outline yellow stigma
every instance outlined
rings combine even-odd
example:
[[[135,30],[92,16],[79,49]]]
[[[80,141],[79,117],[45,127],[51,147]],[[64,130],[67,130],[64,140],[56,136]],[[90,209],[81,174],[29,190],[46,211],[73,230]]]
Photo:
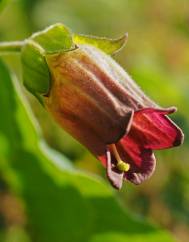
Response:
[[[117,168],[121,171],[127,172],[130,168],[130,165],[129,164],[124,162],[121,160],[117,163]]]
[[[112,151],[117,161],[116,167],[121,171],[126,172],[130,169],[130,165],[127,163],[121,160],[120,156],[118,152],[115,144],[111,144],[113,145],[110,145]]]

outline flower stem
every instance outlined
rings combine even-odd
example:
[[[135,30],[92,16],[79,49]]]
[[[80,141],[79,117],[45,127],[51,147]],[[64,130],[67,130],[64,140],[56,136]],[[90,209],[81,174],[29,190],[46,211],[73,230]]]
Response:
[[[20,52],[23,45],[24,45],[24,41],[14,41],[12,42],[0,42],[0,55],[3,54],[14,53]]]

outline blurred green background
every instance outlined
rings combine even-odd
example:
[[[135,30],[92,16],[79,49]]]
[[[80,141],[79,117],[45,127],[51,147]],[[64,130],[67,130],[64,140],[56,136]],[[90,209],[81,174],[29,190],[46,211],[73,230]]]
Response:
[[[105,172],[100,163],[83,147],[60,128],[34,98],[24,90],[22,90],[29,101],[42,130],[42,135],[49,146],[66,156],[57,160],[60,166],[72,166],[81,170],[81,174],[70,174],[69,168],[62,168],[68,170],[65,174],[56,170],[51,171],[51,162],[47,167],[38,169],[39,163],[46,159],[38,150],[36,143],[41,137],[32,126],[30,119],[24,111],[20,111],[20,127],[16,126],[12,120],[14,105],[21,105],[17,99],[13,86],[4,86],[5,78],[11,82],[6,69],[2,64],[0,75],[1,90],[0,95],[5,98],[0,100],[0,106],[4,111],[0,111],[0,116],[2,120],[0,136],[0,167],[0,241],[4,242],[60,242],[79,241],[83,242],[164,241],[189,241],[189,137],[189,25],[189,0],[183,0],[92,0],[9,0],[0,2],[0,41],[25,39],[34,32],[56,22],[62,22],[77,33],[88,34],[110,37],[118,37],[128,31],[129,39],[126,47],[114,57],[151,98],[164,107],[177,106],[179,111],[171,117],[183,130],[185,134],[185,142],[183,146],[170,150],[156,152],[157,160],[157,167],[155,173],[151,179],[139,186],[126,183],[120,192],[112,191],[107,182],[101,181],[100,177],[105,177]],[[2,56],[4,60],[21,81],[21,68],[19,56]],[[159,235],[151,238],[149,234],[156,234],[154,226],[141,222],[146,220],[160,228],[168,230],[172,233],[172,240],[161,231]],[[5,152],[6,146],[2,140],[5,135],[10,144],[9,153]],[[124,215],[122,206],[134,215]],[[19,146],[20,139],[19,132],[25,137],[23,143]],[[14,161],[12,166],[8,167],[6,160]],[[56,181],[50,180],[49,176],[56,176]],[[48,170],[48,176],[44,174],[42,170]],[[95,177],[90,179],[86,174],[90,174]],[[56,197],[56,201],[50,202],[52,197]],[[17,155],[10,154],[14,149]],[[125,237],[124,230],[129,231]],[[12,100],[11,92],[16,100]],[[56,183],[61,184],[59,189]],[[5,103],[10,101],[10,105]]]

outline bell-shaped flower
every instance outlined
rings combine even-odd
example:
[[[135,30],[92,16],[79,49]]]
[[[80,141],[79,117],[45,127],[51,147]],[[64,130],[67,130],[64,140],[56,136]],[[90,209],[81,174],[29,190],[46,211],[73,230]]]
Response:
[[[45,99],[45,104],[47,108],[61,125],[66,130],[70,133],[90,150],[95,156],[99,158],[106,167],[108,177],[114,187],[119,188],[121,187],[123,179],[129,180],[135,184],[139,184],[150,176],[153,172],[155,168],[155,158],[152,150],[169,148],[181,144],[183,137],[181,130],[166,116],[176,111],[176,108],[161,109],[145,95],[128,75],[113,59],[94,47],[85,45],[81,45],[75,50],[63,54],[52,56],[48,58],[48,65],[51,71],[52,77],[52,84],[51,89],[48,95]]]
[[[170,148],[181,144],[183,140],[183,132],[166,116],[176,111],[174,107],[164,109],[160,107],[147,97],[126,72],[106,53],[113,52],[122,45],[127,36],[118,40],[112,42],[107,40],[75,35],[72,40],[74,44],[70,50],[60,51],[45,55],[46,65],[49,71],[50,85],[48,92],[43,94],[43,101],[44,105],[62,127],[93,153],[102,163],[106,168],[108,177],[111,183],[115,188],[120,189],[122,185],[123,180],[128,180],[136,184],[139,184],[151,176],[154,171],[156,162],[153,150]]]

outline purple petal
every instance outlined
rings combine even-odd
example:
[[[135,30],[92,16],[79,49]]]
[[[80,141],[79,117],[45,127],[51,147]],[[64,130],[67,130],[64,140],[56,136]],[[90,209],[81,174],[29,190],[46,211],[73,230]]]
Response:
[[[117,189],[121,189],[122,186],[124,173],[119,171],[114,165],[115,161],[113,160],[114,158],[111,154],[109,150],[106,151],[106,159],[105,157],[105,156],[99,157],[104,164],[103,159],[104,161],[106,160],[106,170],[107,176],[109,180],[113,187]]]
[[[116,145],[119,153],[123,161],[124,161],[130,164],[130,170],[124,174],[124,178],[128,180],[129,180],[135,184],[139,184],[141,183],[150,177],[153,173],[155,169],[156,163],[155,157],[152,150],[150,149],[146,149],[136,142],[134,138],[133,140],[132,137],[130,137],[126,139],[123,139],[117,144]]]

